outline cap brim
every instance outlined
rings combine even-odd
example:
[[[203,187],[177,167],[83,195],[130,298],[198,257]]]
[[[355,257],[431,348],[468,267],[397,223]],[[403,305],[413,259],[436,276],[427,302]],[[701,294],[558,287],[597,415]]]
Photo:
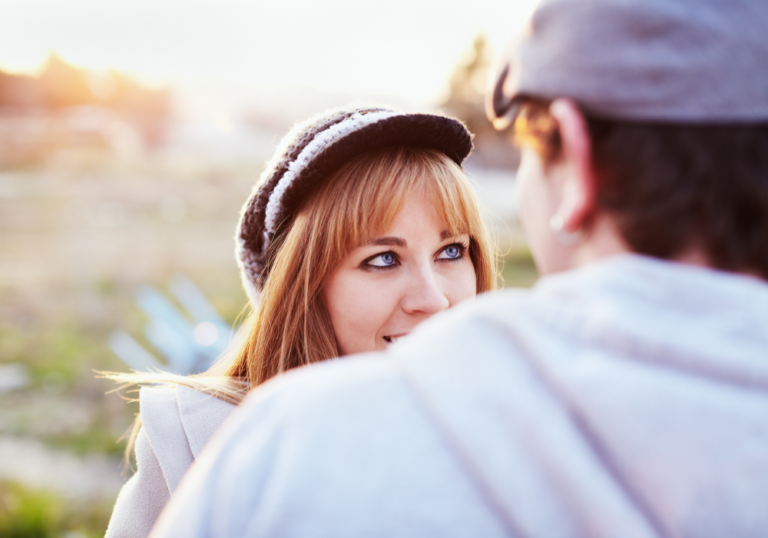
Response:
[[[495,129],[501,131],[507,129],[514,121],[520,109],[521,96],[518,94],[508,95],[504,88],[510,71],[510,65],[506,64],[497,77],[492,90],[488,95],[486,102],[486,113],[488,118],[491,122]]]

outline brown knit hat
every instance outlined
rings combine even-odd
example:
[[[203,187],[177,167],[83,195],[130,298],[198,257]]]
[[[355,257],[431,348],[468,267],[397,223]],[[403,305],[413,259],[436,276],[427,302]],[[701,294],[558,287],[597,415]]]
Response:
[[[472,150],[472,137],[464,125],[456,119],[434,114],[409,114],[385,107],[373,106],[369,107],[349,107],[328,111],[296,125],[284,138],[243,208],[237,234],[236,256],[244,286],[252,304],[256,304],[267,275],[267,263],[271,242],[289,225],[295,212],[301,203],[320,183],[353,158],[367,151],[395,146],[412,146],[440,151],[460,165]]]

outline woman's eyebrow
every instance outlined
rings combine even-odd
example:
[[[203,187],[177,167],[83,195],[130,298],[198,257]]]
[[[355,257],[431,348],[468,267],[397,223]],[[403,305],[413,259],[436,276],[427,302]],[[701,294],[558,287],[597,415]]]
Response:
[[[382,237],[368,240],[366,244],[368,245],[385,246],[398,246],[403,248],[407,248],[407,241],[404,239],[396,237]]]

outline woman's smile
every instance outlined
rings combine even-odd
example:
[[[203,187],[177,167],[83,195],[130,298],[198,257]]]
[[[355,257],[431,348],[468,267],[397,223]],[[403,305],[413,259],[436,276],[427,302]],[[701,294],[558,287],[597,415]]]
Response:
[[[396,342],[402,338],[404,338],[409,333],[404,333],[402,334],[396,335],[384,336],[384,339],[388,345]]]

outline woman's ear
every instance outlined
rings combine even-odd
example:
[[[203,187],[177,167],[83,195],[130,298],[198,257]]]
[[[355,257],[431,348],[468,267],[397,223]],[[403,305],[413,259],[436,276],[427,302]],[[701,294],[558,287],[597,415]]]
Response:
[[[561,219],[563,230],[567,232],[577,232],[583,230],[589,223],[595,209],[596,185],[591,156],[591,144],[585,119],[574,102],[566,98],[558,98],[551,103],[549,111],[558,124],[562,151],[562,163],[566,172],[562,186],[561,200],[555,214]]]

